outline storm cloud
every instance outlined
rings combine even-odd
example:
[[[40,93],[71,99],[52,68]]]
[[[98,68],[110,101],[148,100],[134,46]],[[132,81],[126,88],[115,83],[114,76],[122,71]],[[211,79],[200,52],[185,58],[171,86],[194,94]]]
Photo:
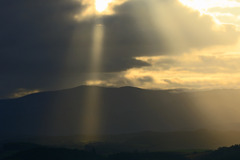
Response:
[[[181,5],[178,1],[172,0],[167,1],[163,0],[134,0],[128,1],[121,5],[114,8],[116,14],[99,17],[92,16],[83,21],[79,21],[73,18],[85,9],[78,0],[10,0],[1,2],[0,9],[1,20],[0,35],[0,97],[4,97],[21,88],[36,90],[60,89],[63,82],[67,88],[84,83],[89,72],[91,57],[92,37],[94,26],[101,22],[104,28],[104,33],[103,52],[101,62],[101,72],[117,73],[132,68],[138,68],[150,65],[149,63],[135,59],[135,57],[146,56],[155,56],[173,54],[182,54],[192,49],[200,49],[211,46],[218,45],[228,45],[236,42],[239,34],[232,25],[223,25],[221,29],[213,29],[214,23],[213,19],[209,16],[202,16],[197,12],[191,10]]]

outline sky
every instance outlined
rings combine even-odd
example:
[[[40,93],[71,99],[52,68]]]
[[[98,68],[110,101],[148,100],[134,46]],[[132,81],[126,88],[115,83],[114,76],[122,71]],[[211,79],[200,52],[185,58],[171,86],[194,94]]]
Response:
[[[149,89],[189,89],[193,90],[212,89],[239,89],[240,83],[240,5],[240,0],[104,0],[9,0],[1,2],[0,9],[1,20],[0,41],[0,98],[18,97],[37,92],[69,88],[82,85],[96,85],[110,87],[131,86]]]

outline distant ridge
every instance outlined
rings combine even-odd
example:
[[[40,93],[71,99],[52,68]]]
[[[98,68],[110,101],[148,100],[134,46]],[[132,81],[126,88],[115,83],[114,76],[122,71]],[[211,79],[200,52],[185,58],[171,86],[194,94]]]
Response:
[[[239,110],[240,102],[239,96],[240,90],[218,90],[195,92],[174,92],[171,90],[147,90],[128,86],[117,88],[80,86],[75,88],[46,92],[42,92],[29,95],[15,99],[0,100],[0,137],[22,135],[72,135],[85,133],[81,129],[81,117],[84,116],[84,108],[89,107],[84,104],[86,97],[86,92],[90,89],[99,91],[101,102],[100,110],[101,124],[101,133],[106,134],[129,133],[133,132],[150,131],[166,132],[179,130],[194,130],[203,128],[225,130],[240,130]]]

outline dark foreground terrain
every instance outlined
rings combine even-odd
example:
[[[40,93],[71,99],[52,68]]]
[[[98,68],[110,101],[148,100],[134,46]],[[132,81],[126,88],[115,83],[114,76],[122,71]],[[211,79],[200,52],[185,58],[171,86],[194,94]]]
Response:
[[[0,151],[0,160],[240,160],[240,145],[236,145],[229,147],[222,147],[216,150],[208,151],[195,151],[161,152],[138,151],[130,152],[123,152],[107,154],[103,154],[99,153],[94,147],[87,146],[83,149],[79,150],[80,149],[61,148],[42,146],[33,144],[23,143],[12,143],[3,145]]]

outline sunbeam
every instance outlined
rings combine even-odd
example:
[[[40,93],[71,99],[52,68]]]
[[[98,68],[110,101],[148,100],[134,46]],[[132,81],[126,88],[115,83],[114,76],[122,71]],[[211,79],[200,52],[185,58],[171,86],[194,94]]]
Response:
[[[82,121],[82,132],[88,135],[95,135],[97,136],[101,131],[101,108],[100,110],[101,104],[101,94],[99,90],[99,88],[91,87],[86,91],[84,101],[85,99],[84,111],[84,115]],[[90,67],[90,74],[89,79],[92,80],[97,80],[99,77],[99,73],[101,69],[101,60],[103,49],[104,31],[104,27],[102,24],[98,23],[94,25],[93,32],[93,38],[91,58]],[[86,141],[88,141],[87,138]]]
[[[99,72],[101,63],[100,65],[102,50],[103,50],[102,46],[103,48],[104,31],[104,26],[101,24],[97,24],[94,26],[93,33],[93,39],[92,52],[91,59],[92,59],[90,67],[90,72]]]

